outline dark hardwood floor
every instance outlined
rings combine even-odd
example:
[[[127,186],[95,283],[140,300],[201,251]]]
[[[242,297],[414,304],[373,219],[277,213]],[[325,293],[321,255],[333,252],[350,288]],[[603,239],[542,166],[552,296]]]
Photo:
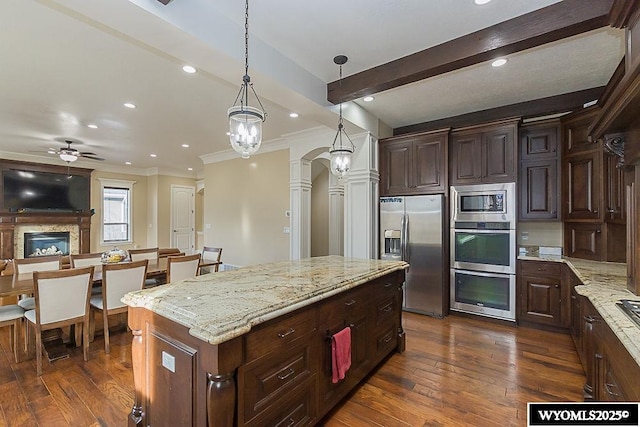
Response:
[[[393,355],[321,423],[329,426],[526,426],[526,403],[536,401],[580,401],[584,375],[572,342],[568,335],[518,328],[455,316],[440,320],[405,312],[404,325],[407,336],[406,353]],[[133,384],[131,365],[131,335],[125,331],[111,334],[111,354],[104,354],[102,337],[97,337],[90,347],[90,361],[83,362],[81,349],[73,349],[69,359],[44,364],[44,375],[37,379],[34,360],[15,364],[8,346],[8,327],[0,330],[0,426],[124,426],[132,404]]]

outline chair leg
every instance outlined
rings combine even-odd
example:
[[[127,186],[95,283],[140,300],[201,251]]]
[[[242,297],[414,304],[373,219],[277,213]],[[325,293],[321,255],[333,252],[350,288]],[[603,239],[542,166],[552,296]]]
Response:
[[[90,308],[89,325],[89,329],[88,334],[89,332],[89,338],[90,342],[93,342],[95,335],[95,314],[96,310],[92,307]]]
[[[83,351],[84,361],[88,361],[89,339],[89,321],[88,319],[82,324],[83,334],[83,341],[82,343],[83,347]]]
[[[36,351],[37,374],[37,376],[41,376],[42,374],[42,341],[41,332],[37,330],[37,327],[35,331]]]
[[[108,315],[106,310],[102,310],[103,320],[105,349],[105,353],[109,355],[110,349],[109,344],[109,330],[108,319]]]
[[[12,349],[14,353],[14,357],[17,364],[22,361],[22,355],[24,351],[23,349],[24,345],[22,339],[24,332],[22,327],[23,325],[23,319],[17,319],[11,327],[11,333]]]
[[[74,325],[74,329],[75,335],[74,339],[75,341],[75,346],[78,347],[81,345],[82,333],[83,333],[82,324],[83,323],[79,323]]]

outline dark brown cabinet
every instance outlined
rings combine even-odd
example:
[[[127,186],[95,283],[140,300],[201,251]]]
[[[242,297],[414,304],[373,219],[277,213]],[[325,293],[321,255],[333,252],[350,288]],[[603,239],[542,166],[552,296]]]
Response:
[[[604,259],[603,248],[603,223],[590,223],[586,222],[582,223],[564,222],[564,256],[600,261]]]
[[[520,130],[520,149],[519,186],[520,208],[519,219],[522,221],[541,220],[549,221],[560,220],[561,216],[559,212],[558,199],[561,189],[561,183],[558,173],[560,166],[560,154],[558,150],[558,143],[560,139],[560,125],[558,120],[552,120],[523,126]]]
[[[380,140],[379,144],[380,160],[380,194],[384,196],[418,194],[441,193],[447,191],[447,169],[448,129],[412,135],[396,137]]]
[[[624,172],[616,167],[617,159],[604,151],[602,140],[592,141],[588,136],[588,129],[598,111],[597,108],[589,108],[564,117],[562,121],[563,144],[562,175],[563,187],[564,251],[567,256],[601,261],[624,262],[626,258],[626,205],[624,185],[625,178]]]
[[[455,185],[486,183],[515,182],[517,174],[517,151],[515,145],[515,140],[518,120],[513,120],[502,122],[454,130],[451,135],[450,150],[451,159],[450,164],[450,184]]]
[[[569,326],[569,300],[565,295],[569,294],[569,286],[563,278],[562,269],[563,265],[559,263],[538,261],[519,261],[518,293],[519,297],[518,312],[518,323],[530,323],[564,328]]]

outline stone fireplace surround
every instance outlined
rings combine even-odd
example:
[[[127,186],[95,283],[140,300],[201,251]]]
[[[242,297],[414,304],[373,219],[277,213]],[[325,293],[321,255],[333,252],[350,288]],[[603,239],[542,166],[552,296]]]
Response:
[[[16,212],[0,213],[0,259],[24,258],[24,232],[58,231],[70,231],[70,253],[90,253],[90,235],[91,213],[71,213]]]

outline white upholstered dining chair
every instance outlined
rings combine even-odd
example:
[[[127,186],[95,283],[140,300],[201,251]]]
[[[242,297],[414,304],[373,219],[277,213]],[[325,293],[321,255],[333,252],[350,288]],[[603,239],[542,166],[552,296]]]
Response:
[[[167,283],[174,282],[197,276],[201,256],[198,253],[193,255],[177,256],[171,256],[167,258]]]
[[[89,305],[90,291],[93,279],[94,266],[82,268],[51,271],[34,271],[34,285],[36,306],[34,310],[25,311],[24,316],[30,326],[34,328],[35,332],[37,367],[37,376],[42,375],[42,331],[73,325],[76,327],[76,339],[80,338],[78,331],[82,331],[83,360],[88,361],[89,335]]]
[[[208,262],[215,262],[216,264],[212,266],[203,266],[200,270],[200,274],[215,272],[219,272],[219,265],[221,258],[222,248],[214,247],[204,246],[202,252],[202,263],[205,264]]]
[[[29,258],[19,259],[14,259],[13,264],[13,283],[15,283],[26,275],[31,275],[36,271],[42,272],[47,271],[60,270],[62,267],[62,258],[59,254],[54,256],[49,256]],[[35,309],[35,298],[31,296],[22,296],[18,301],[18,305],[26,311]]]
[[[144,260],[127,263],[115,264],[107,264],[103,266],[102,279],[102,294],[98,296],[95,295],[90,298],[91,318],[91,324],[95,326],[95,312],[101,312],[103,318],[105,353],[110,353],[109,340],[108,316],[114,314],[125,313],[128,307],[120,299],[129,292],[142,289],[144,285],[149,260],[145,259]]]

